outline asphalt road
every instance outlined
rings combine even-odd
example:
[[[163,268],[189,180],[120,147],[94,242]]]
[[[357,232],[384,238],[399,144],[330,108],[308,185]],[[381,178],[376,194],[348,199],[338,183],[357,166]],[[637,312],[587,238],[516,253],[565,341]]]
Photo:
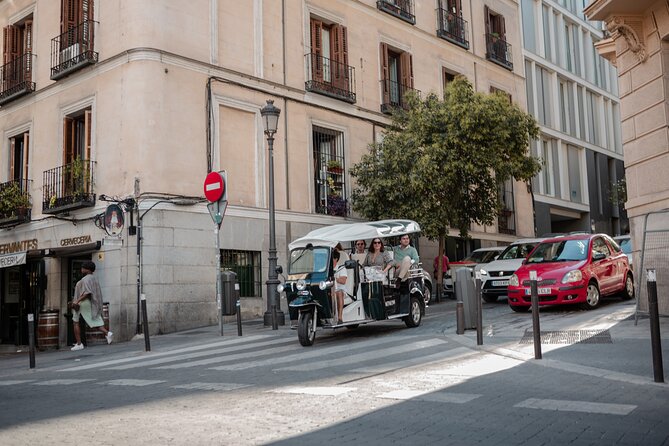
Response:
[[[90,347],[80,352],[60,351],[37,354],[37,368],[30,371],[26,353],[0,356],[0,445],[95,443],[100,444],[212,444],[235,445],[260,444],[313,445],[328,441],[338,444],[488,445],[574,445],[603,444],[669,445],[669,385],[654,383],[647,319],[633,325],[634,305],[614,299],[593,312],[554,307],[541,310],[543,360],[534,359],[531,313],[513,314],[504,302],[484,305],[484,345],[477,347],[475,329],[456,336],[453,300],[430,306],[421,327],[410,329],[399,321],[370,324],[356,329],[319,332],[314,347],[300,347],[295,331],[283,326],[277,332],[254,323],[245,323],[243,337],[236,337],[236,326],[225,326],[225,337],[218,336],[218,326],[152,338],[152,352],[143,352],[144,341]],[[669,330],[669,321],[662,321],[662,331]]]

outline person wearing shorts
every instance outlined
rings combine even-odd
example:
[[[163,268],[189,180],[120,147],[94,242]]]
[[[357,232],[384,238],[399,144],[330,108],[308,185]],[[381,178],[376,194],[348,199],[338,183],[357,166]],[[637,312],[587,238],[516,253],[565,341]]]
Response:
[[[334,272],[334,289],[337,311],[338,324],[343,324],[344,294],[346,290],[347,272],[344,264],[337,266],[340,259],[340,252],[335,249],[333,252],[332,256]]]
[[[102,316],[102,308],[103,306],[101,289],[97,277],[93,274],[96,268],[95,264],[91,261],[87,261],[82,264],[81,271],[84,277],[77,282],[72,302],[73,306],[72,311],[72,317],[74,332],[76,343],[70,350],[75,351],[84,349],[81,339],[81,331],[79,323],[81,316],[90,328],[97,328],[104,333],[108,344],[112,342],[113,333],[105,328]]]

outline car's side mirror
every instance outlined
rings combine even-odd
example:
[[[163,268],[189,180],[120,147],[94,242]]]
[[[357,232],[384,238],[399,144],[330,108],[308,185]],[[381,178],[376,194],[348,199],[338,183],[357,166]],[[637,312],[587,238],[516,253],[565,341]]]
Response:
[[[601,252],[594,252],[592,256],[593,261],[600,261],[606,258],[606,254]]]

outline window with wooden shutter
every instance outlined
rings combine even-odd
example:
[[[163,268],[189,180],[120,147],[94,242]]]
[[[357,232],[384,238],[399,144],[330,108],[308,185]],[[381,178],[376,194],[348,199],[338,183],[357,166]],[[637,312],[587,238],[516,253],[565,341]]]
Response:
[[[344,90],[349,90],[348,61],[347,32],[346,27],[339,25],[332,25],[333,43],[333,56],[334,62],[333,66],[334,86]]]
[[[403,52],[400,56],[400,71],[403,94],[405,93],[407,89],[413,89],[414,83],[412,63],[412,55],[407,52]]]
[[[29,165],[29,132],[26,132],[10,138],[10,170],[9,179],[17,181],[28,179]]]
[[[322,29],[323,25],[321,21],[311,19],[311,59],[312,79],[319,81],[323,81],[322,49]]]
[[[380,43],[380,54],[382,69],[382,104],[390,104],[390,87],[389,64],[388,60],[389,58],[388,49],[388,45],[384,43]]]

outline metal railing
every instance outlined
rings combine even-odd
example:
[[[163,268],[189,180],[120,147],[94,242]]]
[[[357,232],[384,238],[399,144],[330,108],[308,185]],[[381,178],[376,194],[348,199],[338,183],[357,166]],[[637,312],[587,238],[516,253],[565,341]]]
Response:
[[[507,43],[505,39],[496,35],[487,33],[486,35],[486,57],[490,60],[508,69],[512,70],[513,68],[511,45]]]
[[[56,213],[65,210],[92,206],[95,204],[94,183],[94,170],[95,162],[90,160],[83,160],[77,159],[71,163],[48,170],[43,172],[43,191],[44,191],[42,207],[44,213]]]
[[[469,48],[469,43],[467,38],[468,34],[468,22],[461,17],[443,8],[438,8],[438,25],[437,34],[438,36],[467,49]]]
[[[30,192],[32,180],[26,179],[15,179],[0,184],[0,226],[4,226],[8,224],[16,224],[30,220],[30,211],[32,206]]]
[[[355,85],[355,71],[353,67],[319,55],[314,53],[310,53],[305,55],[307,67],[307,80],[305,84],[305,90],[319,93],[354,104],[356,100]]]
[[[32,74],[34,62],[34,55],[30,52],[26,52],[0,68],[0,85],[2,89],[0,92],[0,106],[23,95],[35,91],[35,84],[32,78]]]
[[[415,25],[414,4],[414,0],[377,0],[377,8],[394,16]]]
[[[70,29],[51,40],[51,79],[56,80],[65,76],[71,72],[98,61],[98,54],[94,49],[95,21],[91,20],[86,20],[77,26]]]
[[[412,91],[420,93],[420,91],[392,80],[388,79],[383,79],[381,82],[382,95],[381,112],[386,113],[390,113],[393,108],[400,107],[407,109],[408,105],[405,96],[407,92]]]

